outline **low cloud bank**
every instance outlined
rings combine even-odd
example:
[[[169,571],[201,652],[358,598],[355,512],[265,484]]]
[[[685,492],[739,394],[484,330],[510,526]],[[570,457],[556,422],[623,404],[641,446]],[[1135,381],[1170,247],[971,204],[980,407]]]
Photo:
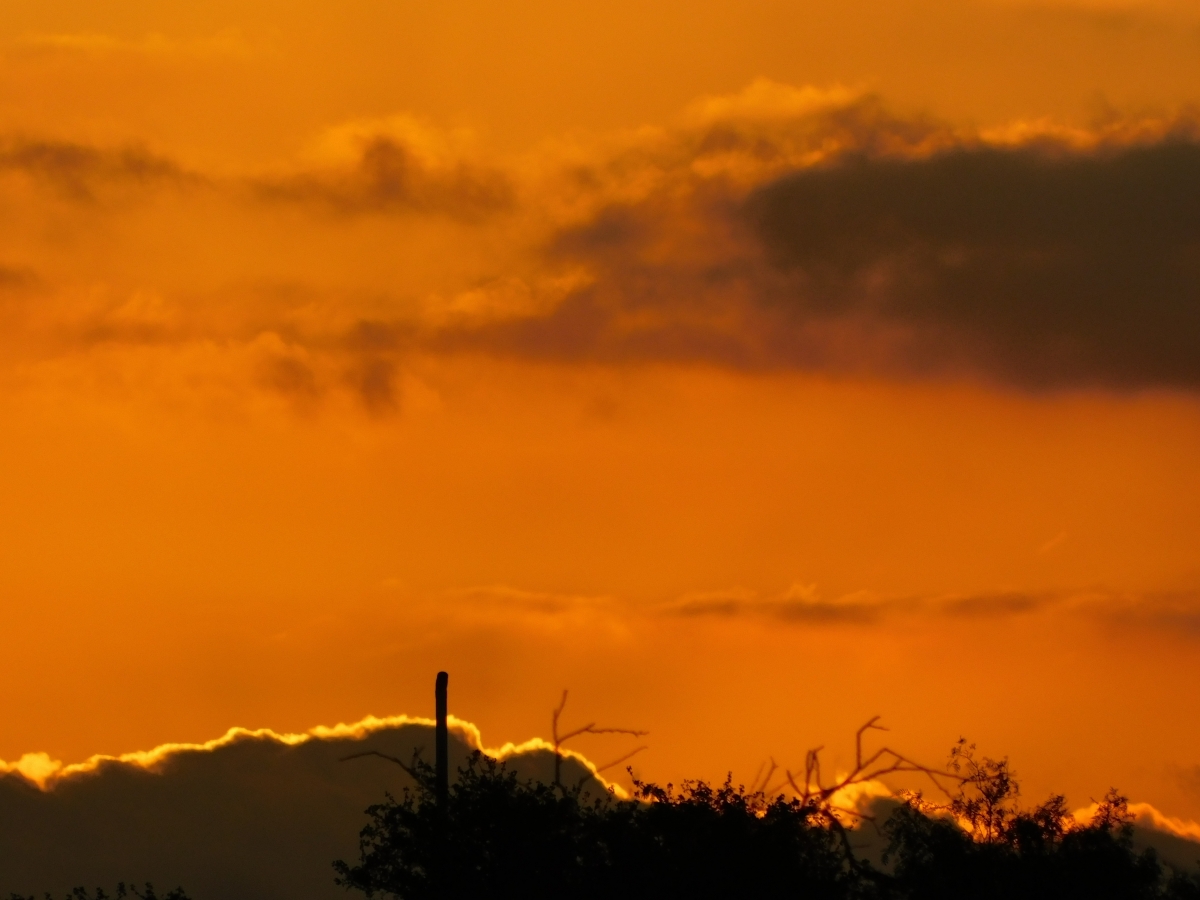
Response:
[[[399,766],[373,755],[346,761],[348,755],[373,751],[406,760],[418,749],[431,756],[433,722],[400,716],[283,735],[266,730],[233,729],[219,739],[200,744],[172,744],[119,757],[98,757],[67,767],[42,755],[30,755],[15,763],[0,763],[0,893],[65,892],[76,885],[111,885],[132,879],[150,880],[162,888],[182,884],[196,900],[304,900],[345,896],[333,883],[332,860],[357,858],[357,835],[366,822],[364,809],[412,783]],[[1148,804],[1134,803],[1135,841],[1141,847],[1154,847],[1166,862],[1190,868],[1200,859],[1200,825],[1166,816]],[[484,749],[478,730],[469,723],[451,718],[450,762],[453,771],[477,748],[503,760],[523,778],[553,779],[552,748],[540,739],[496,749]],[[883,822],[899,802],[886,785],[871,782],[854,786],[838,802]],[[595,777],[593,766],[579,754],[564,751],[563,782],[576,783]],[[879,858],[884,837],[873,828],[857,830],[854,841],[865,858]],[[1085,822],[1093,810],[1083,809],[1075,816]]]
[[[663,139],[661,145],[621,160],[625,191],[615,188],[586,215],[561,228],[548,244],[547,260],[587,271],[591,278],[546,315],[497,324],[474,336],[477,345],[543,358],[625,361],[698,361],[749,370],[798,370],[913,378],[976,378],[1019,388],[1200,388],[1200,144],[1196,124],[1188,117],[1081,132],[1017,127],[998,132],[961,132],[939,123],[895,116],[874,98],[832,94],[788,106],[786,92],[761,86]],[[592,182],[614,182],[616,164],[592,170]]]
[[[169,745],[120,757],[99,757],[67,767],[36,754],[13,764],[0,763],[0,893],[63,893],[77,885],[113,887],[118,881],[149,880],[162,889],[182,884],[196,900],[304,900],[346,896],[333,883],[332,860],[357,858],[357,835],[366,822],[365,809],[389,792],[398,795],[411,781],[399,766],[374,756],[342,761],[349,754],[375,751],[407,761],[418,748],[431,760],[435,741],[430,720],[394,717],[288,735],[234,728],[222,738],[202,744]],[[538,740],[487,751],[524,777],[551,780],[554,760],[547,744]],[[450,758],[452,772],[482,745],[478,730],[469,723],[451,719]],[[567,754],[563,767],[563,782],[572,783],[591,777],[591,765],[578,754]]]

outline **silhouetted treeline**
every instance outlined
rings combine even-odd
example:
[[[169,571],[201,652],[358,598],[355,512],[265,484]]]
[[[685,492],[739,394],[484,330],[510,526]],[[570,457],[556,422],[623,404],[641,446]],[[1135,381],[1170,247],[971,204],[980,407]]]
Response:
[[[950,757],[958,792],[941,804],[910,794],[877,829],[886,848],[879,866],[859,857],[854,839],[877,825],[865,822],[849,830],[827,805],[752,792],[729,783],[686,782],[680,789],[635,782],[635,802],[620,801],[607,793],[522,781],[492,760],[477,753],[452,787],[444,808],[437,805],[432,769],[414,762],[415,788],[370,809],[358,863],[335,862],[339,884],[366,894],[416,900],[439,898],[670,898],[799,897],[815,900],[918,900],[1048,898],[1200,900],[1200,883],[1195,874],[1175,872],[1160,862],[1153,850],[1136,851],[1126,800],[1110,791],[1089,823],[1077,823],[1068,815],[1062,796],[1027,810],[1017,805],[1018,789],[1005,760],[975,759],[973,748],[961,743]]]
[[[959,778],[958,792],[947,804],[933,804],[914,796],[896,810],[883,826],[889,839],[884,858],[893,865],[884,885],[891,896],[937,900],[967,897],[994,898],[1200,898],[1200,884],[1195,873],[1176,872],[1162,865],[1151,848],[1137,853],[1132,844],[1132,821],[1125,798],[1113,789],[1099,803],[1089,823],[1076,823],[1068,813],[1064,797],[1057,795],[1030,809],[1016,805],[1019,789],[1006,760],[975,759],[974,748],[961,741],[951,753],[950,768]]]
[[[137,886],[120,883],[111,895],[99,887],[93,892],[79,886],[63,897],[63,900],[190,900],[181,888],[176,888],[163,895],[157,894],[152,884],[147,883],[140,890]],[[19,894],[11,894],[9,900],[39,900],[36,896],[27,897]],[[55,900],[52,894],[46,892],[40,900]]]

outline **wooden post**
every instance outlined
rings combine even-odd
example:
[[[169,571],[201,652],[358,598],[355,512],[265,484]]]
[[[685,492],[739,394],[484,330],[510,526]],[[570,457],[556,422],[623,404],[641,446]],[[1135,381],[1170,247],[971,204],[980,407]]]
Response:
[[[447,804],[449,783],[448,758],[447,697],[448,675],[445,671],[438,673],[435,686],[436,720],[435,747],[436,760],[435,767],[437,798],[438,807],[444,810]]]

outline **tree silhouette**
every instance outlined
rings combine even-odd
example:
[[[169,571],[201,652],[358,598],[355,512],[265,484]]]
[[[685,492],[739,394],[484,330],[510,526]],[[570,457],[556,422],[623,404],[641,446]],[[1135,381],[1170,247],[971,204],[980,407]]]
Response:
[[[1068,813],[1064,796],[1053,795],[1036,807],[1023,809],[1016,803],[1021,791],[1007,759],[977,758],[974,746],[961,739],[951,752],[948,768],[959,778],[958,790],[947,803],[932,803],[913,793],[883,826],[890,840],[883,860],[893,862],[889,890],[895,896],[915,900],[1029,898],[1077,898],[1127,900],[1194,897],[1200,886],[1193,875],[1165,871],[1153,850],[1135,851],[1132,841],[1132,819],[1125,796],[1110,788],[1089,822],[1078,822]]]
[[[814,899],[854,897],[854,886],[863,881],[856,862],[847,858],[838,837],[825,826],[817,805],[779,796],[772,799],[728,782],[716,788],[698,780],[675,787],[634,782],[635,802],[623,801],[610,793],[598,797],[574,787],[519,780],[501,764],[476,752],[451,786],[444,816],[437,813],[435,777],[430,766],[415,758],[410,767],[417,775],[415,787],[368,810],[371,821],[361,834],[359,863],[335,862],[338,883],[373,897],[380,893],[410,900],[453,897],[592,898],[623,898],[780,896],[793,888]]]
[[[189,900],[188,895],[180,888],[176,888],[163,895],[158,895],[152,884],[146,883],[142,889],[132,884],[119,883],[111,896],[99,887],[93,893],[82,887],[77,887],[64,896],[63,900],[134,900]],[[39,900],[34,896],[26,896],[14,893],[10,895],[9,900]],[[53,895],[47,892],[43,896],[42,900],[54,900]]]
[[[855,769],[827,784],[821,780],[818,748],[807,755],[805,782],[787,773],[794,795],[766,791],[775,767],[757,775],[751,787],[691,781],[664,787],[634,779],[632,799],[584,792],[583,786],[521,780],[501,763],[474,753],[450,789],[444,813],[438,811],[433,768],[416,757],[404,767],[415,776],[412,788],[369,809],[370,822],[361,834],[358,863],[335,862],[338,884],[367,894],[418,900],[437,898],[686,898],[779,897],[825,900],[984,900],[1087,898],[1091,900],[1200,900],[1200,883],[1194,873],[1172,872],[1150,850],[1139,852],[1132,845],[1132,821],[1125,798],[1110,790],[1088,823],[1073,820],[1061,795],[1028,809],[1018,806],[1019,785],[1007,760],[981,756],[963,740],[952,749],[946,769],[927,768],[887,748],[864,753],[862,735],[878,728],[873,719],[857,733]],[[881,827],[888,841],[882,869],[856,857],[835,796],[848,786],[894,772],[926,775],[947,797],[938,803],[911,792]]]

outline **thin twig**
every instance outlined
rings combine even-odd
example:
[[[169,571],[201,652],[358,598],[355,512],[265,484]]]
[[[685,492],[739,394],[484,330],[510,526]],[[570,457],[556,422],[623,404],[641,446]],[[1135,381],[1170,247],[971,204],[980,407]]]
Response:
[[[408,774],[415,779],[418,777],[414,769],[397,758],[383,753],[379,751],[372,750],[356,753],[338,759],[342,762],[370,756],[375,756],[397,764]],[[414,757],[419,757],[424,748],[420,748],[415,752]]]
[[[757,786],[763,779],[760,777],[766,764],[764,760],[760,765],[756,771],[756,773],[751,782],[752,789],[757,787]]]
[[[624,762],[643,751],[649,748],[647,745],[642,745],[629,752],[615,760],[602,766],[596,767],[595,774],[602,772]]]
[[[822,778],[820,755],[824,745],[806,751],[803,788],[791,770],[786,770],[786,779],[779,787],[789,786],[803,804],[813,804],[823,816],[836,820],[836,813],[846,814],[856,818],[874,822],[873,817],[849,808],[837,805],[833,801],[838,794],[847,788],[877,780],[890,774],[913,773],[926,776],[938,790],[950,797],[950,792],[940,779],[957,777],[952,773],[925,766],[886,746],[877,749],[864,757],[863,738],[866,732],[874,730],[883,731],[889,730],[878,723],[880,716],[873,716],[855,732],[855,765],[853,770],[826,786]]]
[[[568,697],[568,691],[564,689],[559,705],[552,711],[552,727],[551,731],[553,740],[555,773],[554,782],[561,790],[561,747],[568,740],[584,734],[621,734],[636,737],[646,736],[649,732],[641,730],[597,726],[594,722],[560,735],[558,729],[560,718],[565,708]],[[632,753],[604,767],[608,768],[632,756]],[[645,748],[639,748],[635,753]]]
[[[765,793],[765,790],[778,766],[774,758],[770,757],[770,765],[765,774],[760,779],[757,774],[752,785],[752,793]],[[762,766],[760,766],[760,774],[762,770]]]

